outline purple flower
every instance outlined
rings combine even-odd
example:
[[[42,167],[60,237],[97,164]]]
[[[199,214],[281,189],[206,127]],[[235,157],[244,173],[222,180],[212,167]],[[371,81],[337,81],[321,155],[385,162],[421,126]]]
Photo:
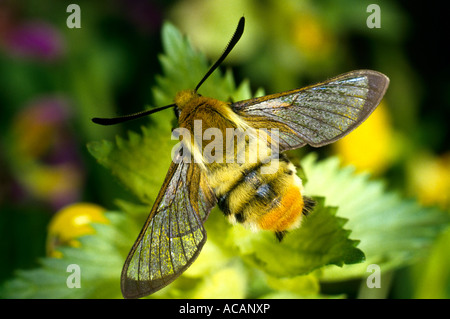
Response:
[[[13,122],[12,133],[9,146],[10,164],[15,184],[15,198],[20,200],[20,197],[33,198],[49,204],[56,209],[79,199],[84,183],[84,168],[77,144],[76,136],[71,128],[70,122],[72,114],[70,104],[64,97],[56,96],[47,96],[32,101],[27,107],[17,114]]]
[[[29,58],[46,61],[53,61],[59,59],[65,51],[63,38],[59,31],[52,26],[44,22],[36,21],[29,21],[18,24],[11,27],[4,33],[3,46],[5,50],[11,55],[23,58]]]

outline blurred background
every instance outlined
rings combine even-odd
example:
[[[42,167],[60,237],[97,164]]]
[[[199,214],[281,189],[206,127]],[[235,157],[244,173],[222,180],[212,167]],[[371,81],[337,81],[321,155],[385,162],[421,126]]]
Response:
[[[87,230],[67,231],[67,222],[55,220],[55,214],[69,204],[83,202],[110,208],[112,199],[127,197],[127,192],[87,153],[86,142],[111,138],[137,125],[129,123],[116,127],[98,127],[89,120],[96,116],[105,117],[136,112],[153,103],[151,89],[161,68],[157,57],[162,51],[160,32],[163,21],[169,20],[190,38],[196,48],[213,61],[220,55],[242,15],[246,16],[246,30],[241,40],[222,66],[232,68],[237,83],[249,78],[253,92],[262,87],[268,93],[280,92],[307,85],[355,69],[370,68],[386,74],[391,81],[386,97],[371,117],[355,132],[332,146],[318,150],[322,156],[338,155],[343,161],[386,181],[389,188],[418,199],[423,205],[437,206],[450,212],[450,127],[450,83],[448,79],[448,48],[442,44],[445,18],[438,8],[408,1],[377,1],[380,11],[380,28],[370,28],[371,14],[366,8],[374,1],[250,0],[197,0],[147,1],[143,0],[79,1],[81,28],[69,28],[67,7],[74,1],[1,0],[0,8],[0,284],[13,276],[14,270],[35,268],[37,258],[47,255],[49,231],[63,232],[75,238]],[[450,235],[448,231],[437,240],[427,259],[406,269],[393,281],[388,298],[449,298]],[[91,205],[92,211],[86,218],[101,221],[101,209]]]

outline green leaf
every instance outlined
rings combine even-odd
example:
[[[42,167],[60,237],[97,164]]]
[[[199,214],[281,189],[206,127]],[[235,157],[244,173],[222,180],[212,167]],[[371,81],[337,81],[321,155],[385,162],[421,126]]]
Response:
[[[228,252],[238,252],[249,265],[258,267],[267,273],[277,276],[297,276],[329,264],[339,265],[362,262],[364,255],[356,246],[358,241],[349,239],[349,231],[343,228],[346,220],[336,216],[336,208],[323,206],[323,199],[319,199],[319,203],[315,212],[306,218],[300,230],[290,233],[280,245],[272,233],[264,232],[257,234],[251,233],[238,226],[232,228],[219,211],[215,210],[206,225],[210,239],[198,260],[187,273],[187,278],[201,268],[203,274],[213,276],[218,270],[201,256],[209,256],[214,252],[215,259],[224,260],[235,257]],[[142,129],[142,136],[131,132],[127,140],[117,137],[116,142],[94,142],[89,145],[89,149],[99,162],[110,169],[142,202],[151,204],[159,189],[170,161],[170,150],[175,142],[167,143],[170,139],[169,119],[160,113],[152,115],[152,125]],[[205,58],[200,54],[194,52],[189,43],[172,25],[167,23],[163,28],[163,45],[165,54],[160,57],[164,75],[157,78],[158,86],[153,89],[154,97],[158,106],[170,103],[178,90],[188,88],[193,88],[209,68]],[[242,100],[251,97],[248,81],[236,89],[231,72],[227,72],[223,77],[218,70],[201,86],[202,94],[222,99]],[[208,249],[209,246],[222,247],[229,253],[220,253],[215,249]],[[179,286],[183,287],[183,279],[180,284],[173,284],[175,296]],[[228,244],[224,244],[224,237]]]
[[[378,264],[383,272],[410,264],[423,255],[437,237],[449,224],[449,216],[436,208],[421,207],[416,201],[402,199],[397,193],[387,192],[382,182],[371,180],[367,174],[355,174],[352,167],[341,168],[337,158],[330,158],[320,162],[316,161],[315,156],[311,154],[302,160],[302,166],[308,178],[308,183],[305,188],[307,195],[312,196],[325,196],[327,205],[339,207],[338,216],[348,219],[347,227],[352,230],[352,238],[360,240],[359,248],[365,253],[366,257],[365,263],[338,268],[334,267],[327,267],[322,273],[322,280],[340,280],[360,277],[366,274],[367,265]]]
[[[166,110],[153,114],[149,117],[151,122],[149,126],[141,128],[141,134],[133,132],[128,132],[128,138],[116,137],[115,142],[108,141],[92,142],[87,145],[89,151],[101,164],[107,168],[124,184],[127,189],[138,197],[140,201],[152,205],[162,184],[171,161],[171,152],[177,141],[171,140],[171,130],[174,117],[173,113]],[[165,54],[160,56],[164,76],[157,76],[158,87],[153,88],[154,98],[158,106],[170,104],[178,91],[185,89],[193,89],[210,67],[204,56],[194,51],[189,43],[172,24],[166,23],[163,27],[162,34],[163,46]],[[246,80],[236,89],[231,72],[227,72],[225,76],[222,76],[220,70],[216,70],[201,88],[202,94],[225,100],[239,100],[251,97],[249,84]]]
[[[129,132],[127,140],[117,136],[115,143],[108,141],[92,142],[87,145],[89,151],[97,160],[101,164],[107,168],[134,194],[144,203],[152,204],[163,182],[171,160],[171,151],[176,142],[170,139],[171,130],[170,123],[171,119],[168,113],[159,112],[153,115],[153,125],[148,127],[141,127],[141,135],[133,132]]]
[[[420,207],[415,201],[403,200],[398,194],[387,192],[381,182],[370,180],[367,175],[355,174],[351,168],[341,168],[336,158],[317,162],[313,156],[308,156],[301,162],[308,180],[305,189],[308,196],[315,196],[318,202],[316,209],[303,222],[302,227],[289,233],[280,244],[271,232],[253,233],[239,225],[231,226],[218,209],[213,210],[206,224],[209,239],[199,257],[187,272],[169,286],[151,296],[184,298],[202,296],[242,297],[246,296],[259,297],[320,297],[319,280],[339,280],[362,277],[368,264],[377,263],[383,271],[406,265],[417,259],[448,223],[448,217],[437,209]],[[148,207],[118,200],[118,206],[127,214],[107,213],[111,223],[95,225],[96,234],[80,238],[81,248],[60,248],[62,259],[42,258],[40,268],[26,271],[18,271],[15,278],[7,282],[0,290],[0,296],[7,298],[104,298],[121,297],[119,283],[123,262],[142,225],[142,215],[146,215],[162,184],[171,160],[171,150],[176,141],[170,139],[173,117],[172,112],[163,111],[149,116],[149,125],[142,128],[140,133],[130,132],[127,138],[117,137],[115,141],[92,142],[88,146],[89,151],[101,164],[107,168]],[[165,54],[160,57],[164,75],[157,78],[157,87],[153,88],[154,99],[157,106],[169,104],[180,89],[193,89],[210,67],[203,55],[196,53],[175,27],[166,22],[163,27],[163,45]],[[252,97],[247,81],[236,88],[231,71],[222,76],[218,69],[201,88],[201,94],[224,100],[240,100]],[[68,276],[67,267],[70,263],[79,265],[82,272],[81,288],[67,288],[66,281]]]
[[[177,92],[186,89],[194,89],[198,83],[207,72],[212,63],[208,63],[204,55],[194,50],[187,39],[170,23],[164,23],[162,31],[162,39],[164,54],[159,57],[163,70],[163,76],[157,76],[157,85],[153,90],[153,95],[157,105],[164,105],[172,103]],[[226,101],[232,99],[236,101],[252,97],[248,81],[244,81],[237,89],[231,71],[226,72],[224,77],[219,69],[214,72],[202,86],[199,91],[202,95],[207,96]]]
[[[273,291],[262,295],[261,298],[266,299],[300,299],[337,298],[346,298],[343,294],[334,296],[324,295],[320,293],[320,284],[317,276],[312,273],[311,274],[285,278],[280,278],[267,276],[266,281],[269,287],[273,289]]]
[[[323,207],[323,199],[319,199],[319,204],[315,213],[305,219],[301,230],[293,232],[287,236],[282,244],[278,243],[273,234],[265,232],[258,234],[240,232],[238,228],[229,228],[224,225],[216,228],[217,233],[223,233],[218,228],[231,230],[227,237],[232,238],[234,249],[238,248],[246,261],[274,275],[281,276],[298,276],[328,264],[340,265],[359,262],[365,257],[356,246],[357,242],[348,239],[349,231],[343,229],[346,220],[335,216],[336,208]],[[170,121],[161,116],[148,128],[143,128],[142,136],[130,132],[128,140],[117,138],[115,143],[108,142],[90,143],[89,149],[99,162],[110,169],[141,201],[151,204],[159,189],[170,161],[170,149],[173,144],[168,143],[170,131],[167,125]],[[194,52],[189,43],[172,25],[167,23],[163,28],[163,44],[165,55],[160,56],[164,77],[157,77],[158,87],[153,89],[154,96],[158,105],[169,104],[177,91],[186,88],[193,88],[209,68],[205,58],[200,54]],[[201,88],[203,94],[223,99],[239,100],[251,97],[248,82],[244,82],[239,88],[235,88],[234,81],[230,71],[223,76],[217,70]],[[221,217],[220,224],[226,223],[225,218]],[[200,267],[203,263],[199,262]]]
[[[120,298],[120,275],[124,260],[134,239],[134,234],[139,230],[133,222],[122,214],[109,212],[105,214],[110,224],[92,224],[96,234],[80,237],[81,246],[79,248],[63,247],[57,248],[63,254],[62,258],[41,258],[40,267],[35,269],[23,271],[17,271],[14,278],[4,283],[0,290],[0,298]],[[68,266],[76,263],[80,268],[80,278],[81,288],[68,288],[67,281],[72,272],[68,272]]]
[[[300,228],[287,234],[280,244],[273,233],[265,231],[253,233],[237,225],[231,231],[232,240],[239,249],[240,256],[253,266],[259,268],[273,276],[284,277],[291,277],[306,274],[325,265],[333,264],[340,266],[347,264],[358,263],[364,260],[364,255],[360,249],[356,248],[357,241],[349,239],[350,231],[344,229],[345,219],[336,216],[337,208],[324,206],[324,198],[316,198],[317,204],[313,212],[305,217]]]

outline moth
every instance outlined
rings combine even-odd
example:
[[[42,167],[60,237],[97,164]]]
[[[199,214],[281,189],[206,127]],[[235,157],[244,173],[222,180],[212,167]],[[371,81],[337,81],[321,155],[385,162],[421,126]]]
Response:
[[[224,52],[194,89],[181,91],[176,95],[173,104],[125,116],[113,118],[93,118],[93,122],[103,125],[111,125],[138,118],[169,108],[174,108],[178,121],[179,129],[191,134],[180,136],[180,147],[175,154],[159,193],[147,219],[125,262],[121,277],[121,287],[124,298],[139,298],[153,293],[169,284],[184,272],[196,259],[206,241],[205,223],[212,208],[217,205],[232,223],[240,223],[253,229],[273,231],[280,241],[287,232],[299,227],[302,219],[314,206],[314,201],[304,195],[302,180],[297,176],[295,167],[282,152],[298,148],[307,144],[316,147],[324,146],[342,138],[366,120],[380,102],[386,91],[389,83],[388,77],[378,72],[370,70],[352,71],[307,87],[237,102],[226,102],[202,96],[198,92],[201,85],[222,62],[243,35],[245,21],[242,17],[232,38]],[[230,139],[206,153],[208,145],[202,137],[212,130],[219,132],[233,132]],[[251,149],[250,144],[257,148]]]

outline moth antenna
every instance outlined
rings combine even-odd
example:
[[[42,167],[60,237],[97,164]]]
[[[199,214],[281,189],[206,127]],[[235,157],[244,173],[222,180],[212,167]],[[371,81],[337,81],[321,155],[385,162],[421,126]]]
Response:
[[[231,51],[237,43],[241,37],[243,33],[245,24],[245,18],[241,17],[235,32],[232,37],[221,56],[208,71],[202,79],[198,84],[195,89],[196,92],[203,83],[214,71],[223,61]],[[93,118],[92,121],[97,124],[104,125],[113,125],[140,118],[162,110],[175,106],[175,104],[172,104],[155,109],[143,111],[128,115],[112,118]]]
[[[241,37],[243,33],[245,24],[245,18],[241,17],[235,32],[232,37],[221,56],[220,57],[213,65],[198,84],[195,89],[195,91],[197,91],[203,83],[215,70],[223,61],[231,51],[237,43]]]
[[[140,118],[157,112],[175,106],[175,104],[171,104],[165,106],[154,109],[143,111],[128,115],[118,117],[110,118],[93,118],[92,121],[93,122],[97,124],[104,125],[112,125],[121,123]]]

